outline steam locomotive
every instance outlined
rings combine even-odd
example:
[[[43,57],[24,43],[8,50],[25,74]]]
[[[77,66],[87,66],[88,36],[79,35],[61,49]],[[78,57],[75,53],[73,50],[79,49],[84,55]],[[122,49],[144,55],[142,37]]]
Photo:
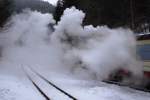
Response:
[[[137,36],[136,34],[137,42],[137,55],[139,56],[143,63],[143,71],[144,75],[140,80],[139,84],[134,84],[135,80],[132,79],[132,73],[130,71],[123,69],[118,69],[114,71],[109,75],[108,79],[104,80],[104,82],[112,84],[116,84],[122,86],[127,86],[135,89],[140,90],[147,92],[150,92],[150,34],[138,34]],[[124,82],[124,79],[128,79],[129,80],[128,82]]]

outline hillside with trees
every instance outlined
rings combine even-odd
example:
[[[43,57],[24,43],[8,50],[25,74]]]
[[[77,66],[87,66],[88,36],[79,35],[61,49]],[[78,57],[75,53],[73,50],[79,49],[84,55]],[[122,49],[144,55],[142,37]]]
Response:
[[[22,12],[22,10],[26,8],[30,8],[32,10],[36,10],[42,13],[54,13],[55,11],[55,6],[54,6],[51,4],[50,3],[39,0],[0,0],[0,27],[2,27],[8,19],[13,13],[18,13]]]
[[[40,0],[19,0],[21,1],[17,0],[14,0],[14,6],[13,4],[14,8],[14,11],[19,12],[20,12],[24,9],[26,8],[30,8],[31,10],[35,10],[39,11],[43,13],[53,13],[55,9],[55,7],[51,4],[47,2]]]

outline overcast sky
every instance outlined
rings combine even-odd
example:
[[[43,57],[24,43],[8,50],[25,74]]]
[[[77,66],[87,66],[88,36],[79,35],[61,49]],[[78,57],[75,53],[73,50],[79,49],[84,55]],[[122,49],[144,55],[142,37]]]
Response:
[[[45,0],[43,1],[47,1],[54,5],[56,5],[56,4],[58,0]]]

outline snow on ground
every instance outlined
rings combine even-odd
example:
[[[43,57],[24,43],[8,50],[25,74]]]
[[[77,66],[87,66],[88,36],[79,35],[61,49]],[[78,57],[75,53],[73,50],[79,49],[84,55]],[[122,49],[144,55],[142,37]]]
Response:
[[[50,74],[46,73],[44,76],[46,77],[58,86],[77,98],[79,100],[123,100],[150,100],[150,94],[148,93],[143,92],[134,90],[126,87],[121,87],[100,82],[101,81],[87,80],[83,80],[76,78],[71,77],[68,75],[55,73],[51,72],[54,74]],[[33,86],[27,79],[22,79],[15,77],[3,75],[1,75],[0,78],[0,100],[45,100],[42,97]],[[37,80],[36,83],[43,89],[44,87],[44,92],[54,100],[71,100],[45,83],[41,80],[36,78],[37,77],[33,75],[34,77],[33,79]],[[47,71],[43,70],[42,72],[44,73]]]
[[[41,96],[40,95],[36,89],[30,84],[32,83],[26,82],[27,83],[22,82],[22,80],[16,77],[5,75],[0,75],[0,100],[43,100],[45,99]]]
[[[133,34],[130,30],[120,29],[113,30],[106,27],[99,27],[99,26],[95,28],[91,25],[82,27],[81,25],[85,14],[81,11],[78,10],[73,7],[65,11],[63,16],[60,22],[55,26],[55,30],[53,33],[49,26],[49,23],[55,24],[55,22],[50,14],[41,14],[40,12],[34,11],[26,10],[22,13],[12,16],[11,20],[7,23],[5,29],[0,32],[0,48],[2,48],[0,63],[0,100],[44,100],[44,99],[29,80],[27,78],[22,70],[22,67],[26,68],[31,67],[33,68],[60,87],[80,100],[136,100],[150,100],[150,94],[148,93],[138,91],[125,87],[121,87],[100,82],[102,79],[107,77],[111,71],[117,68],[122,67],[131,71],[136,76],[142,77],[141,76],[142,69],[141,65],[136,58],[135,40]],[[52,87],[32,73],[30,70],[28,70],[34,81],[42,88],[44,92],[54,100],[69,100],[69,98],[58,92]]]

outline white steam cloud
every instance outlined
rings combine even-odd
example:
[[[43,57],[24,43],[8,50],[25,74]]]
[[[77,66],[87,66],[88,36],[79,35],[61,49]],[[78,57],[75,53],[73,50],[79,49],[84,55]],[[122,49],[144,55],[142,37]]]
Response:
[[[14,64],[17,66],[24,65],[24,66],[29,65],[34,67],[38,66],[42,66],[48,68],[51,72],[53,68],[59,71],[63,72],[62,70],[71,72],[72,74],[77,75],[84,78],[91,78],[102,79],[107,78],[110,73],[111,72],[116,69],[121,68],[129,70],[136,76],[142,76],[142,67],[141,63],[137,60],[136,53],[136,42],[135,38],[133,34],[130,30],[122,29],[123,28],[117,29],[110,29],[105,26],[99,27],[93,27],[92,25],[86,26],[82,26],[82,22],[85,16],[83,12],[73,7],[65,10],[60,22],[55,26],[55,30],[53,33],[49,26],[49,23],[56,24],[51,14],[42,14],[38,12],[26,10],[22,13],[11,17],[11,21],[6,25],[7,29],[2,31],[0,35],[3,49],[2,53],[1,62],[6,62]]]
[[[65,12],[64,10],[64,14],[61,19],[61,20],[56,27],[56,31],[53,33],[52,37],[53,43],[57,43],[57,46],[60,46],[61,49],[64,50],[64,56],[65,62],[69,62],[71,64],[67,66],[69,66],[74,70],[80,75],[78,72],[81,71],[86,72],[82,70],[85,70],[91,73],[95,73],[98,78],[104,78],[108,77],[109,73],[113,71],[115,69],[121,68],[130,70],[135,75],[142,75],[142,69],[141,64],[137,61],[136,56],[136,42],[135,38],[133,34],[130,30],[120,29],[122,28],[113,30],[106,27],[99,27],[99,26],[95,28],[91,25],[82,27],[82,22],[85,16],[85,14],[81,11],[80,11],[73,7],[74,8],[68,9],[67,8]]]

